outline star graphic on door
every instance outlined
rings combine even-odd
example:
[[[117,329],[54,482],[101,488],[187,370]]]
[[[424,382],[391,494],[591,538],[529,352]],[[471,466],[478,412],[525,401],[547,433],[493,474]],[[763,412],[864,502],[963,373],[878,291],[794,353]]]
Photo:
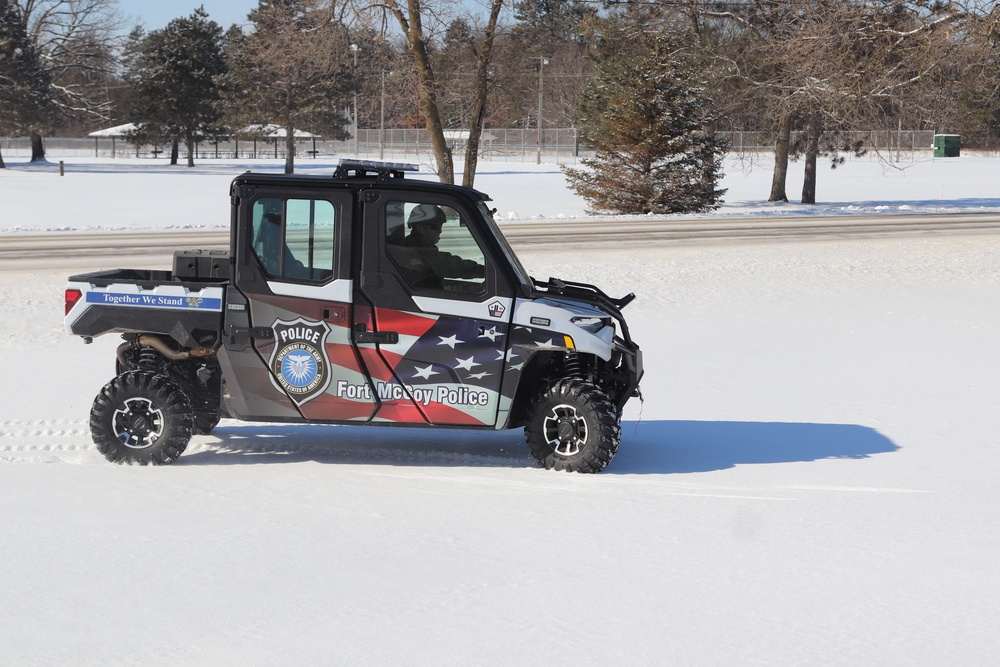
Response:
[[[424,368],[415,367],[414,377],[420,377],[424,379],[429,379],[433,375],[439,374],[439,372],[433,370],[433,363]]]
[[[441,342],[438,343],[438,345],[446,345],[453,349],[455,349],[456,344],[462,343],[463,341],[458,340],[457,335],[453,335],[448,337],[439,336]]]
[[[499,336],[503,336],[503,334],[498,331],[496,327],[492,327],[488,329],[483,328],[482,333],[480,333],[479,338],[489,338],[491,342],[496,342],[496,338]]]
[[[474,361],[474,357],[470,357],[467,359],[457,359],[456,368],[458,369],[462,369],[471,371],[473,367],[482,365]]]

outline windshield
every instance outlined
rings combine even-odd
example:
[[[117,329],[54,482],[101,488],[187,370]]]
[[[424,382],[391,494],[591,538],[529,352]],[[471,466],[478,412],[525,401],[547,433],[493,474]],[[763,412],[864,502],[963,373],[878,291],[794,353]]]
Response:
[[[497,224],[493,216],[493,211],[487,206],[485,202],[479,202],[478,206],[484,220],[487,224],[487,227],[495,238],[508,263],[513,269],[519,282],[523,285],[531,289],[533,283],[528,273],[522,265],[512,249],[504,235]]]

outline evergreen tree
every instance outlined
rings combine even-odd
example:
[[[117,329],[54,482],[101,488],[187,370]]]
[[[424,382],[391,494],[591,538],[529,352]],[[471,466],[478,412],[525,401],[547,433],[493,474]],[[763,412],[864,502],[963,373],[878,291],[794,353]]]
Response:
[[[39,131],[50,122],[51,108],[51,79],[41,63],[33,43],[19,18],[13,3],[9,0],[0,0],[0,133],[15,135],[27,135]],[[0,169],[5,166],[0,155]]]
[[[514,15],[516,22],[511,31],[512,40],[522,49],[551,55],[568,43],[582,43],[586,41],[583,31],[585,22],[596,15],[597,11],[591,3],[581,0],[517,0],[514,4]]]
[[[670,36],[642,33],[634,40],[635,48],[615,51],[598,64],[594,80],[584,89],[577,114],[582,139],[596,150],[596,158],[581,160],[588,169],[566,169],[571,188],[586,199],[596,211],[616,213],[669,213],[704,211],[718,207],[725,191],[715,187],[721,175],[721,162],[726,146],[707,130],[716,119],[702,88],[693,83],[694,71],[678,54],[677,44]]]
[[[598,6],[594,3],[577,0],[519,0],[513,4],[515,22],[510,29],[508,61],[503,75],[503,103],[507,108],[508,122],[524,127],[567,127],[571,125],[583,87],[593,76],[594,64],[588,53],[594,40],[590,30],[598,18]],[[544,67],[544,119],[538,119],[539,67]]]
[[[194,167],[194,147],[196,142],[223,133],[218,123],[221,114],[218,110],[219,88],[217,79],[227,71],[221,27],[209,18],[203,8],[198,8],[189,17],[174,19],[164,28],[144,35],[138,30],[132,33],[126,53],[127,70],[124,78],[130,87],[128,98],[130,108],[128,119],[139,127],[132,137],[138,143],[151,144],[183,142],[187,148],[187,165]],[[172,152],[171,163],[176,165],[176,152]]]
[[[295,130],[302,130],[321,134],[328,139],[346,139],[345,119],[340,111],[346,104],[354,85],[348,33],[332,0],[259,0],[259,5],[249,13],[252,32],[237,37],[232,44],[229,73],[225,78],[224,94],[225,116],[231,128],[277,124],[285,133],[285,173],[294,172]]]

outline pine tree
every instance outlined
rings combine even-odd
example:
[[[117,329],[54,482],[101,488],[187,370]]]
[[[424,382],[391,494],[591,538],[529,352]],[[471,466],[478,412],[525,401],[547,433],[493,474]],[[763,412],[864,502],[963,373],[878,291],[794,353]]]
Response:
[[[205,138],[220,135],[222,131],[218,124],[221,115],[217,107],[219,96],[218,78],[227,71],[223,48],[222,29],[216,22],[210,20],[203,8],[198,8],[189,17],[174,19],[163,29],[144,35],[139,30],[132,33],[126,55],[128,66],[124,79],[130,86],[128,99],[130,103],[129,120],[139,127],[132,137],[137,143],[152,144],[183,141],[187,148],[189,168],[194,166],[194,145]],[[175,153],[171,163],[177,163]]]
[[[595,211],[628,214],[695,212],[717,208],[725,191],[715,187],[721,175],[721,163],[726,145],[707,131],[716,118],[702,88],[692,82],[696,71],[680,57],[676,42],[668,36],[642,33],[635,41],[635,48],[616,52],[600,63],[594,80],[584,89],[577,115],[582,139],[596,150],[595,158],[581,161],[588,169],[566,169],[571,188],[586,199]]]
[[[509,110],[510,122],[525,127],[535,127],[557,128],[570,126],[584,85],[593,77],[594,61],[587,56],[594,41],[590,29],[599,14],[598,3],[579,0],[519,0],[513,4],[515,22],[510,28],[508,59],[505,70],[498,74],[505,77],[503,103]],[[544,118],[538,119],[539,67],[544,67]]]
[[[9,0],[0,0],[0,134],[25,135],[38,132],[51,121],[51,79],[41,62],[33,43],[20,20],[13,3]],[[5,166],[0,155],[0,169]]]

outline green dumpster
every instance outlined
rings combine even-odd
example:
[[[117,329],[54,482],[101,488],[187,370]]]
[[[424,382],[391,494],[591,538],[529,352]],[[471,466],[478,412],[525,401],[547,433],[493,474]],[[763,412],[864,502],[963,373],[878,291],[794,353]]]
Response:
[[[948,134],[939,134],[934,136],[934,157],[960,157],[960,135]]]

